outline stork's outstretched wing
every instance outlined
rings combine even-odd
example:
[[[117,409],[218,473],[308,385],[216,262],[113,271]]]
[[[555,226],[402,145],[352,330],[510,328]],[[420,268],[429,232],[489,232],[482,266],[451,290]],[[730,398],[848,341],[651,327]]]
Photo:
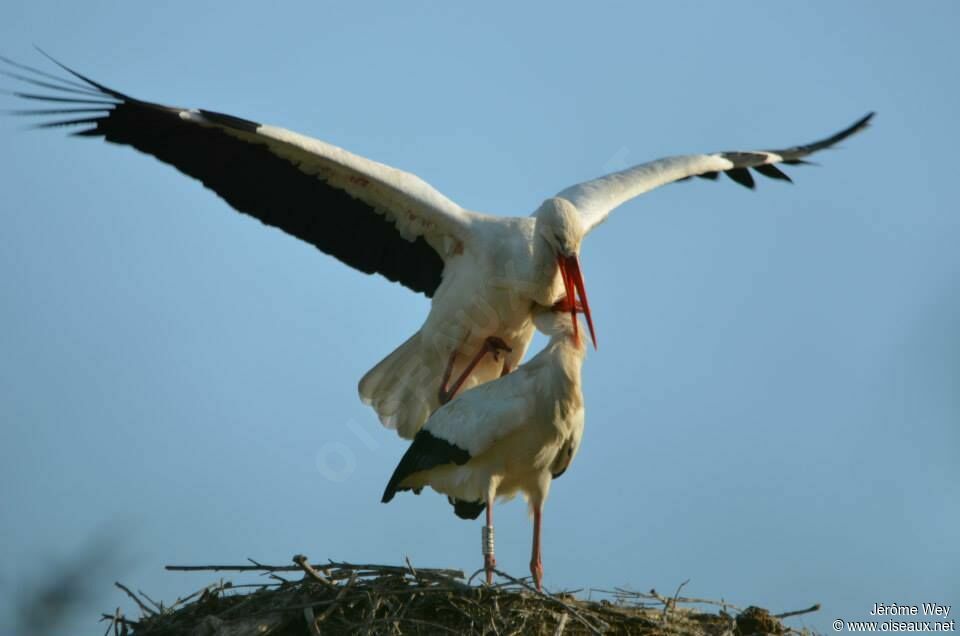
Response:
[[[588,231],[605,220],[612,210],[631,199],[660,186],[695,176],[715,180],[721,172],[726,173],[733,181],[752,189],[755,184],[750,168],[766,177],[789,181],[790,179],[776,164],[804,164],[803,158],[823,149],[828,148],[867,127],[875,113],[871,112],[847,128],[829,137],[816,142],[780,150],[723,152],[711,154],[685,155],[663,158],[573,186],[561,191],[557,196],[571,201],[579,210]]]
[[[236,209],[310,243],[352,267],[366,273],[377,273],[431,297],[440,282],[446,256],[468,237],[471,215],[418,177],[350,153],[338,147],[290,131],[206,110],[178,108],[142,101],[106,87],[52,60],[76,79],[68,79],[2,58],[9,70],[3,74],[40,88],[43,92],[15,92],[18,98],[46,103],[56,107],[13,111],[21,115],[47,117],[38,127],[84,126],[74,135],[98,137],[148,153],[202,182]]]

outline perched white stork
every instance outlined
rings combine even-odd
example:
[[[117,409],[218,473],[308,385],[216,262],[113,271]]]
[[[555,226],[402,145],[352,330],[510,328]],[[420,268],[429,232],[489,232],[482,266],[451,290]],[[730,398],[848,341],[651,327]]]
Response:
[[[379,274],[432,298],[431,309],[421,329],[367,373],[359,383],[360,398],[373,406],[383,423],[411,439],[432,411],[460,390],[491,380],[518,366],[532,337],[531,307],[549,306],[565,294],[578,293],[592,338],[596,341],[578,258],[582,238],[623,202],[659,186],[694,176],[715,179],[721,171],[743,186],[754,187],[749,168],[770,178],[790,180],[775,164],[803,164],[803,157],[835,144],[867,126],[872,112],[839,133],[817,142],[776,151],[725,152],[664,158],[568,188],[543,203],[531,217],[497,217],[465,210],[415,176],[291,131],[207,110],[171,107],[140,100],[108,88],[52,60],[73,76],[72,80],[1,58],[11,68],[5,74],[40,88],[40,92],[14,92],[15,97],[51,104],[55,107],[14,111],[20,114],[52,117],[37,127],[83,126],[75,135],[101,138],[146,152],[199,180],[236,209],[310,243],[359,271]]]
[[[551,337],[543,350],[512,373],[462,393],[435,411],[416,436],[392,475],[382,497],[384,503],[389,502],[398,491],[413,490],[418,493],[425,485],[447,495],[459,517],[473,520],[486,508],[486,524],[483,529],[484,567],[490,584],[495,566],[493,534],[493,505],[497,498],[506,499],[521,491],[528,502],[533,519],[533,537],[530,567],[537,589],[541,589],[543,571],[540,546],[542,511],[552,481],[567,469],[579,448],[584,426],[584,406],[581,388],[581,369],[586,350],[574,317],[567,313],[569,301],[562,311],[535,309],[533,321],[538,329]]]

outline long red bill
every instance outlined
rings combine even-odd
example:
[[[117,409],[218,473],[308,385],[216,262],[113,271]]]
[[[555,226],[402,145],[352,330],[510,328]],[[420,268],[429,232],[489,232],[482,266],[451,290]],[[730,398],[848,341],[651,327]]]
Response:
[[[574,337],[577,342],[579,342],[578,332],[577,307],[575,292],[575,286],[569,274],[566,261],[564,257],[557,255],[557,261],[558,267],[565,290],[565,296],[562,302],[567,303],[568,311],[570,312],[573,325]]]
[[[564,257],[558,257],[558,262],[568,301],[570,305],[571,316],[574,324],[574,336],[578,336],[577,304],[574,290],[579,298],[586,319],[595,350],[598,347],[593,323],[578,257],[574,255]]]

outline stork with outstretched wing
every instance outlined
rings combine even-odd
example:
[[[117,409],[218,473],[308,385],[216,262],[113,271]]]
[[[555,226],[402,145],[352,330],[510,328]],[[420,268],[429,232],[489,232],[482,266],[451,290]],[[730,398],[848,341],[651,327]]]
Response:
[[[433,299],[430,311],[421,329],[368,372],[359,383],[360,398],[375,408],[382,422],[411,439],[432,412],[461,390],[495,379],[519,365],[534,333],[531,310],[535,305],[550,306],[563,296],[579,296],[592,339],[596,340],[579,261],[580,241],[621,203],[662,185],[696,176],[714,180],[722,172],[741,185],[755,187],[751,169],[762,176],[790,181],[778,166],[804,163],[804,157],[834,145],[868,126],[872,113],[824,140],[780,150],[685,155],[659,159],[568,188],[543,203],[530,217],[498,217],[465,210],[417,177],[295,132],[207,110],[171,107],[136,99],[94,81],[56,62],[70,77],[64,77],[2,58],[8,68],[5,74],[34,87],[13,95],[48,107],[15,111],[22,115],[47,117],[38,127],[80,127],[74,134],[138,148],[200,181],[236,209],[310,243],[359,271],[379,274]]]

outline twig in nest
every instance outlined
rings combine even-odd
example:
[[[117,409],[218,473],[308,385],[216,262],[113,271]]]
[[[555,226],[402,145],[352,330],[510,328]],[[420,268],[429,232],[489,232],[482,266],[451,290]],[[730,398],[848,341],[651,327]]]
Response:
[[[250,565],[213,564],[207,565],[166,565],[165,570],[172,571],[260,571],[266,573],[303,571],[299,565],[273,565],[260,563],[252,559],[248,559]],[[388,573],[402,574],[409,571],[406,566],[394,566],[371,564],[355,564],[331,561],[319,570],[327,571],[331,569],[343,570],[349,572],[356,571],[359,576],[377,576]],[[461,570],[437,568],[418,568],[417,572],[420,577],[425,575],[451,578],[464,579],[464,574]],[[333,575],[328,578],[348,578],[349,574],[340,574],[339,576]]]
[[[116,634],[116,627],[120,613],[120,608],[118,607],[115,612],[112,616],[108,615],[104,615],[106,620],[110,620],[104,633],[104,636],[107,636],[110,632],[112,628]]]
[[[562,636],[563,632],[565,631],[566,625],[569,619],[569,614],[563,613],[560,618],[557,626],[554,632],[554,636]]]
[[[164,608],[162,602],[158,603],[151,598],[151,597],[141,590],[137,589],[140,596],[141,596],[153,605],[157,609],[158,613],[164,613]]]
[[[139,622],[126,619],[118,606],[113,614],[109,614],[103,613],[99,622],[109,622],[103,636],[108,636],[112,628],[115,635],[126,636],[129,632],[128,627],[137,628],[140,624]]]
[[[249,595],[243,600],[228,608],[219,614],[219,618],[224,618],[228,615],[235,612],[239,609],[241,609],[256,599],[256,595]],[[268,585],[273,585],[271,584],[256,585],[262,589],[264,589]],[[244,585],[238,585],[237,587],[248,587]]]
[[[316,620],[315,625],[318,625],[327,619],[338,606],[347,592],[353,585],[358,577],[355,572],[345,585],[344,584],[332,602]]]
[[[560,605],[594,634],[603,634],[600,630],[592,624],[573,607],[567,603],[550,595],[537,590],[537,589],[521,579],[517,579],[506,573],[496,569],[493,570],[496,574],[509,580],[523,587],[536,595],[549,600]]]
[[[817,603],[807,608],[800,610],[786,612],[774,615],[776,618],[781,619],[804,614],[818,611],[821,609],[821,605]]]
[[[316,581],[328,586],[332,585],[329,580],[309,564],[307,557],[304,555],[295,555],[292,560],[311,578]]]
[[[669,611],[676,608],[676,606],[679,596],[679,594],[683,587],[689,583],[689,578],[680,584],[677,589],[672,599],[668,599],[664,604],[662,615],[663,619],[666,620]]]
[[[415,579],[419,581],[420,579],[408,556],[405,556],[404,559],[407,566],[410,572]]]
[[[467,585],[471,585],[475,577],[479,575],[480,573],[485,572],[485,568],[481,568],[477,570],[468,578]]]
[[[310,632],[311,636],[321,636],[321,632],[317,624],[316,618],[312,607],[308,606],[303,609],[304,618]]]
[[[195,598],[200,597],[201,599],[207,594],[209,589],[216,584],[211,584],[193,592],[184,597],[179,597],[169,606],[168,611],[173,610],[185,604]]]
[[[297,566],[283,565],[270,565],[260,564],[252,560],[253,565],[229,565],[225,564],[217,565],[166,565],[165,569],[169,571],[265,571],[269,572],[286,571],[297,571],[301,569]]]
[[[693,604],[706,604],[720,607],[724,609],[729,608],[738,612],[743,609],[722,600],[720,601],[691,597],[676,597],[676,603]],[[647,594],[632,591],[619,588],[615,588],[615,593],[622,596],[627,597],[649,598],[657,601],[662,604],[671,600],[657,593],[655,589],[651,589]]]
[[[433,622],[418,619],[395,616],[390,616],[368,621],[366,623],[353,625],[356,627],[370,627],[379,623],[385,623],[395,625],[402,622],[429,627],[435,630],[441,630],[448,633],[459,634],[460,632],[440,624]]]
[[[115,582],[114,585],[126,593],[139,607],[142,613],[147,616],[155,615],[157,613],[153,609],[148,607],[128,588],[119,582]]]
[[[690,579],[687,579],[681,583],[678,587],[674,595],[673,600],[674,606],[679,598],[680,591],[689,583]]]
[[[224,581],[222,578],[218,583],[209,585],[201,590],[198,602],[202,602],[212,598],[214,599],[222,595],[226,589],[231,589],[234,585],[229,581]],[[179,599],[170,607],[172,609],[185,602],[187,599]]]
[[[328,564],[328,567],[340,569],[362,571],[370,571],[375,574],[391,573],[402,574],[408,571],[407,567],[371,564],[353,564],[342,562],[335,562],[331,560]],[[418,571],[421,575],[426,573],[462,579],[464,578],[464,574],[462,570],[435,568],[419,568]]]
[[[101,618],[98,622],[109,621],[111,622],[111,627],[113,622],[119,622],[131,627],[136,628],[140,625],[140,621],[128,619],[121,613],[118,616],[116,613],[112,614],[102,613]]]

